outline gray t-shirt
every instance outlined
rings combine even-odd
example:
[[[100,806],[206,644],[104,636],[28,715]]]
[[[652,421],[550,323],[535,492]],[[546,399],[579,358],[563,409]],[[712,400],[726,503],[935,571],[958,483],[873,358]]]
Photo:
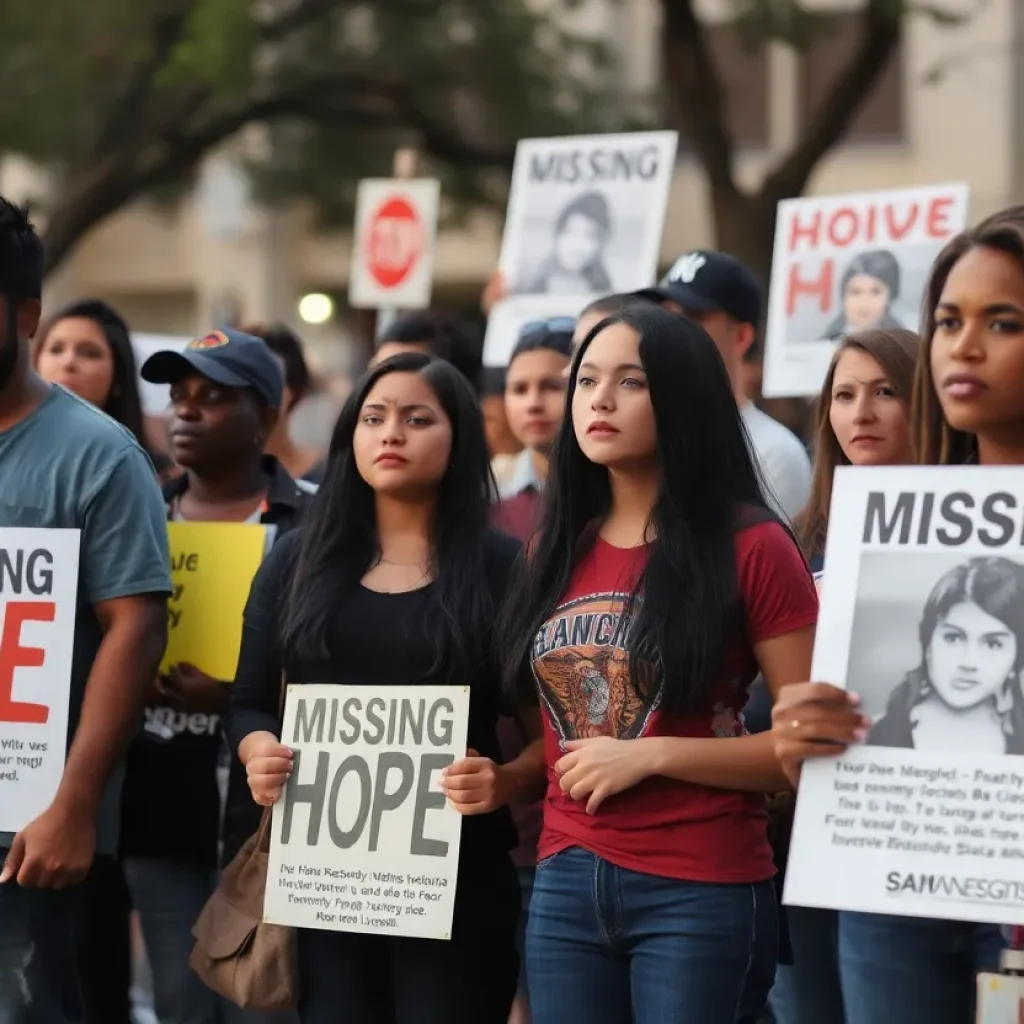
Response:
[[[0,527],[68,528],[81,530],[78,596],[72,668],[69,743],[77,726],[87,679],[103,636],[93,608],[94,604],[128,596],[170,592],[165,506],[151,461],[133,436],[110,417],[56,385],[44,401],[31,415],[0,434]],[[97,853],[114,853],[117,845],[123,772],[119,769],[105,791],[97,819]],[[0,848],[9,847],[13,835],[0,832]]]

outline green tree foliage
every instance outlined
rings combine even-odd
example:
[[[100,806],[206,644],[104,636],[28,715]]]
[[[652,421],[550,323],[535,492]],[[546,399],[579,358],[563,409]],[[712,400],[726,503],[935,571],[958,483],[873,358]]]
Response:
[[[271,158],[256,170],[265,191],[312,194],[335,217],[347,208],[353,182],[365,174],[390,174],[393,150],[399,145],[414,145],[445,179],[449,194],[478,200],[500,192],[519,135],[595,129],[624,121],[626,101],[614,92],[606,47],[534,10],[528,0],[170,0],[29,0],[0,7],[0,145],[53,169],[55,185],[44,207],[48,268],[56,267],[89,229],[133,199],[185,181],[205,154],[250,124],[273,124]],[[579,0],[554,0],[551,10],[571,15]]]

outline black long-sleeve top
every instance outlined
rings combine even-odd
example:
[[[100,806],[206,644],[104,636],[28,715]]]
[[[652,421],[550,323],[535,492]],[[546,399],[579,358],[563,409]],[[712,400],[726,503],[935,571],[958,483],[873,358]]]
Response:
[[[282,606],[295,564],[301,532],[296,530],[280,540],[263,563],[254,580],[245,612],[239,663],[223,728],[232,751],[252,732],[265,730],[280,736],[279,702],[282,672],[288,684],[393,685],[470,685],[468,745],[482,756],[501,762],[495,726],[502,707],[498,661],[492,654],[474,679],[457,678],[451,666],[433,667],[436,649],[423,628],[424,612],[433,597],[430,586],[404,593],[384,594],[361,587],[342,601],[330,622],[327,643],[328,657],[306,658],[284,655],[279,641]],[[515,845],[516,833],[507,808],[489,814],[465,818],[462,839],[463,856],[505,852]],[[503,600],[513,564],[521,547],[517,540],[490,530],[483,541],[488,584],[497,607]],[[491,638],[486,638],[486,649],[492,650]]]

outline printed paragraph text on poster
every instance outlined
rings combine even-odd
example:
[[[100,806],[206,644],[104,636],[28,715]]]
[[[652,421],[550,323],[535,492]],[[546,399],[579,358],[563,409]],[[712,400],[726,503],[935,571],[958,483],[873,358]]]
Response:
[[[517,148],[499,266],[513,295],[594,295],[636,290],[650,285],[655,277],[668,195],[674,173],[677,136],[673,131],[520,140]]]
[[[933,261],[945,244],[966,226],[968,186],[957,184],[853,195],[804,198],[780,202],[777,219],[766,330],[764,389],[765,397],[817,396],[836,344],[847,333],[876,328],[917,330],[924,287]]]
[[[865,740],[841,756],[806,761],[801,779],[785,889],[786,903],[868,912],[1004,923],[1024,921],[1024,544],[1024,468],[843,468],[836,471],[812,678],[857,692],[872,723]]]
[[[267,922],[301,927],[436,939],[450,939],[459,859],[461,816],[448,803],[439,785],[442,769],[465,756],[469,703],[468,687],[292,685],[287,692],[282,741],[296,752],[293,774],[274,809],[265,909]]]
[[[78,530],[57,530],[0,528],[0,831],[17,832],[46,809],[53,800],[61,779],[65,761],[78,581],[80,535]]]

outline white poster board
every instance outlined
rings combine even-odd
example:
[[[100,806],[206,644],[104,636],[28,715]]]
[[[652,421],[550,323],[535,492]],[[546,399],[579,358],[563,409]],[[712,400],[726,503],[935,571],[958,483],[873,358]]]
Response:
[[[449,805],[439,785],[442,769],[466,755],[469,702],[469,687],[290,685],[286,694],[282,741],[296,752],[294,772],[274,810],[264,914],[266,922],[297,927],[450,940],[458,869],[462,816]]]
[[[511,297],[491,311],[485,340],[484,363],[489,366],[505,366],[524,323],[556,316],[575,315],[593,299],[613,293],[631,292],[651,285],[655,280],[668,198],[674,174],[678,134],[671,131],[659,131],[519,140],[517,147],[499,265]]]
[[[365,179],[359,183],[355,217],[354,244],[349,283],[349,301],[353,308],[397,307],[407,309],[427,308],[430,304],[441,184],[435,179]]]
[[[816,396],[820,391],[837,341],[848,332],[875,327],[903,327],[917,332],[924,290],[934,259],[949,240],[967,227],[968,185],[948,184],[892,191],[788,200],[779,204],[774,245],[765,342],[763,390],[765,397]]]
[[[856,692],[873,723],[865,741],[840,756],[806,761],[802,771],[785,886],[785,903],[884,914],[1014,924],[1024,921],[1024,755],[1024,700],[1021,689],[1024,655],[1024,468],[967,467],[841,467],[835,474],[812,677]]]
[[[0,528],[0,832],[17,832],[50,806],[60,783],[65,763],[78,583],[79,530]]]

